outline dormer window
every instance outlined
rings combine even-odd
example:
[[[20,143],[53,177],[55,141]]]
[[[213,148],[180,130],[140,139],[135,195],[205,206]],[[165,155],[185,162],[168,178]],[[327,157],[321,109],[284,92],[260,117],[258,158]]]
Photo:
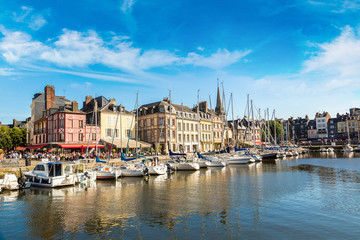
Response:
[[[160,112],[164,112],[164,108],[161,107],[160,110]]]

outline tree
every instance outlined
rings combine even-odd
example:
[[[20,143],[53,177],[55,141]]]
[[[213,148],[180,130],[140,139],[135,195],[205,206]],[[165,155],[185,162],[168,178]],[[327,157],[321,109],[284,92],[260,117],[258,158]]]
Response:
[[[265,137],[268,132],[267,127],[270,126],[270,133],[272,137],[270,137],[270,140],[274,139],[275,135],[275,133],[274,129],[276,125],[276,135],[277,141],[278,143],[281,138],[282,135],[283,137],[284,132],[283,128],[281,124],[273,120],[271,121],[269,121],[264,124],[262,128],[262,141],[266,141],[267,140],[266,137]]]
[[[22,132],[19,128],[15,127],[11,129],[9,129],[9,134],[11,138],[13,147],[14,148],[18,147],[22,145]]]
[[[9,133],[11,131],[6,127],[1,127],[0,130],[0,148],[7,150],[9,150],[13,148],[13,145],[11,137]]]

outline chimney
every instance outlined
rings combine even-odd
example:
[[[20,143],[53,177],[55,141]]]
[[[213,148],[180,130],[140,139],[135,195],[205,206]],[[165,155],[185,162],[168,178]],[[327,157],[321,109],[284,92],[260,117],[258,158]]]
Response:
[[[90,108],[89,104],[93,98],[91,97],[93,96],[86,96],[85,101],[84,103],[83,101],[83,108],[85,112],[91,109],[91,106]]]
[[[47,110],[55,107],[55,87],[50,85],[46,85],[48,86],[45,86],[45,109]]]
[[[200,102],[199,105],[199,109],[201,112],[205,112],[206,113],[208,108],[207,107],[207,101],[202,101],[204,102]]]
[[[78,102],[77,101],[73,101],[72,104],[72,111],[77,111],[75,112],[79,111],[78,106]]]
[[[111,100],[110,98],[110,103],[114,105],[116,105],[116,100],[117,99],[113,98]]]

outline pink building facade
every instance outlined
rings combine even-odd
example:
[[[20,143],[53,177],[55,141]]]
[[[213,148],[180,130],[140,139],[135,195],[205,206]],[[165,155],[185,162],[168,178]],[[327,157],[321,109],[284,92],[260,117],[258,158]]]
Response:
[[[86,124],[86,117],[85,113],[81,112],[73,112],[61,111],[53,114],[36,122],[35,121],[34,142],[35,145],[42,144],[72,143],[86,146],[90,138],[90,143],[95,143],[101,140],[101,134],[100,127],[92,125]]]

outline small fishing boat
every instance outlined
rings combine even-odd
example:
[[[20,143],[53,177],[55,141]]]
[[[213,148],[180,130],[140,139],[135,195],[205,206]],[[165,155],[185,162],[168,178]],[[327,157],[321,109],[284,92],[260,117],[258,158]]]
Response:
[[[76,174],[72,173],[66,173],[65,170],[66,165],[73,163],[71,162],[42,162],[37,164],[33,170],[28,172],[25,172],[24,175],[29,183],[31,183],[31,186],[44,187],[54,188],[55,187],[70,186],[74,186],[76,182]]]

